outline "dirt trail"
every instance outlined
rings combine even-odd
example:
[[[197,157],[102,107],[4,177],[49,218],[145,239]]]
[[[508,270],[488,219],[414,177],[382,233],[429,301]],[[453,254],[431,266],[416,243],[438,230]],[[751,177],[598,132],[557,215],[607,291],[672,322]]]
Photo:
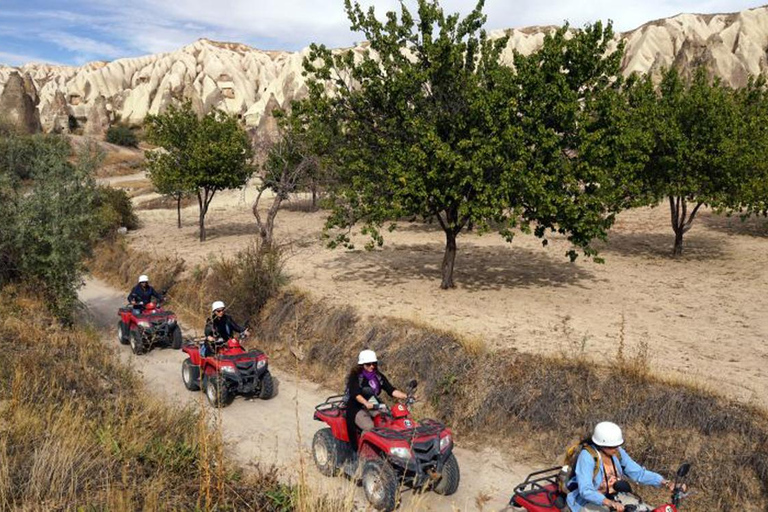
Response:
[[[273,367],[272,372],[278,382],[277,395],[269,401],[248,401],[239,397],[228,407],[220,411],[223,434],[231,456],[245,468],[256,463],[264,466],[275,465],[293,480],[297,480],[302,457],[309,480],[317,491],[346,496],[355,495],[355,501],[364,506],[362,489],[350,490],[350,483],[344,478],[325,478],[315,469],[311,454],[311,438],[322,425],[312,418],[314,407],[328,396],[338,393]],[[139,357],[132,354],[129,347],[118,344],[115,332],[117,308],[124,304],[125,294],[96,279],[89,279],[79,295],[90,311],[92,323],[103,331],[105,343],[143,377],[146,387],[174,405],[197,407],[208,407],[202,394],[188,392],[182,382],[180,372],[182,362],[186,356],[183,352],[159,348]],[[402,510],[477,510],[480,502],[484,510],[504,510],[513,486],[518,483],[532,470],[524,465],[510,463],[502,452],[488,448],[480,452],[458,448],[455,452],[461,469],[461,484],[456,495],[444,497],[431,493],[416,495],[409,491],[403,494]]]

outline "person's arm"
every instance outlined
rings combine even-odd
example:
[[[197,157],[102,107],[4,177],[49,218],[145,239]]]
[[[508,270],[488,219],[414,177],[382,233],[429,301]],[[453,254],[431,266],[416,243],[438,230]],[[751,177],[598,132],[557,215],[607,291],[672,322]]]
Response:
[[[162,295],[153,288],[151,288],[151,297],[155,297],[157,300],[158,305],[162,300],[163,299]]]
[[[407,399],[407,394],[401,391],[394,388],[385,375],[379,372],[378,373],[383,390],[387,392],[391,397],[398,399]]]
[[[356,375],[351,375],[348,380],[349,396],[354,398],[353,399],[365,408],[369,410],[373,408],[373,404],[368,401],[362,394],[362,390],[360,386],[358,376]]]
[[[620,460],[620,464],[625,474],[632,480],[643,485],[649,485],[658,487],[669,484],[660,474],[648,470],[640,465],[631,458],[623,448],[619,449],[621,455]]]
[[[243,328],[236,323],[230,316],[228,319],[230,327],[234,333],[235,332],[241,333],[245,330]]]
[[[215,335],[215,331],[213,326],[213,322],[209,320],[209,321],[206,322],[204,333],[206,337],[209,341],[213,341]]]

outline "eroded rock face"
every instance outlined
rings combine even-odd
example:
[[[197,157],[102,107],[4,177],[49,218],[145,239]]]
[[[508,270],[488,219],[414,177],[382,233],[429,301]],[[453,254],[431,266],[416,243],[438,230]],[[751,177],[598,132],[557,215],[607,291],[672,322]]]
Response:
[[[41,130],[40,120],[36,106],[37,101],[36,91],[31,85],[31,80],[27,80],[25,88],[25,79],[17,72],[13,72],[8,75],[7,80],[0,96],[0,122],[7,123],[16,129],[24,133],[35,133]]]
[[[28,75],[27,94],[33,104],[37,96],[40,119],[46,132],[63,129],[64,114],[91,133],[99,133],[106,129],[105,122],[118,117],[129,124],[140,124],[148,113],[159,114],[171,103],[189,99],[198,113],[219,109],[242,118],[246,125],[255,129],[274,130],[274,124],[265,118],[273,108],[286,106],[292,99],[305,97],[307,90],[302,71],[302,60],[308,52],[269,52],[234,43],[222,43],[202,39],[175,52],[122,59],[108,63],[93,62],[81,67],[32,64],[14,68],[0,66],[0,90],[12,88],[18,101],[18,80]],[[765,72],[768,67],[766,52],[768,45],[768,6],[731,14],[703,15],[685,14],[648,23],[634,30],[616,35],[626,42],[626,54],[623,63],[624,74],[634,72],[658,74],[664,67],[677,66],[686,71],[696,65],[705,64],[732,86],[744,86],[750,76]],[[510,36],[509,42],[502,56],[503,63],[511,64],[514,50],[527,54],[539,48],[546,34],[556,28],[551,26],[494,31],[490,37]],[[363,52],[368,44],[362,43],[353,50]]]

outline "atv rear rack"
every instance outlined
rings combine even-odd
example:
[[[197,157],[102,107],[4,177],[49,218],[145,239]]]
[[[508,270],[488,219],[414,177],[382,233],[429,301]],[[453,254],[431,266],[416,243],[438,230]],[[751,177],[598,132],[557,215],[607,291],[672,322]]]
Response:
[[[557,499],[560,494],[558,484],[558,475],[561,470],[561,466],[556,466],[529,474],[524,481],[515,487],[513,496],[510,500],[510,505],[522,506],[524,503],[545,509],[560,510],[556,503]]]

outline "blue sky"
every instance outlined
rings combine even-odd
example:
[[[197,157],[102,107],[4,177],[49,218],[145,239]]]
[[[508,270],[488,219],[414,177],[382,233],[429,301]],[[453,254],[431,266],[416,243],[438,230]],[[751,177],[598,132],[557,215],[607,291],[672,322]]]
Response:
[[[298,50],[313,42],[322,42],[330,46],[344,46],[359,40],[360,36],[351,32],[343,10],[343,0],[0,0],[0,63],[14,65],[34,61],[78,65],[94,60],[107,60],[175,50],[201,37],[224,41],[242,42],[261,49]],[[565,20],[576,26],[599,19],[613,19],[617,30],[629,30],[649,21],[683,12],[713,13],[738,11],[760,5],[762,1],[734,0],[647,0],[643,2],[621,2],[614,0],[486,0],[485,11],[488,16],[487,29],[520,27],[532,25],[560,24]],[[475,4],[467,0],[442,0],[441,5],[449,12],[468,12]],[[362,5],[374,5],[381,13],[398,7],[397,0],[361,0]],[[406,5],[412,5],[414,0],[406,0]]]

